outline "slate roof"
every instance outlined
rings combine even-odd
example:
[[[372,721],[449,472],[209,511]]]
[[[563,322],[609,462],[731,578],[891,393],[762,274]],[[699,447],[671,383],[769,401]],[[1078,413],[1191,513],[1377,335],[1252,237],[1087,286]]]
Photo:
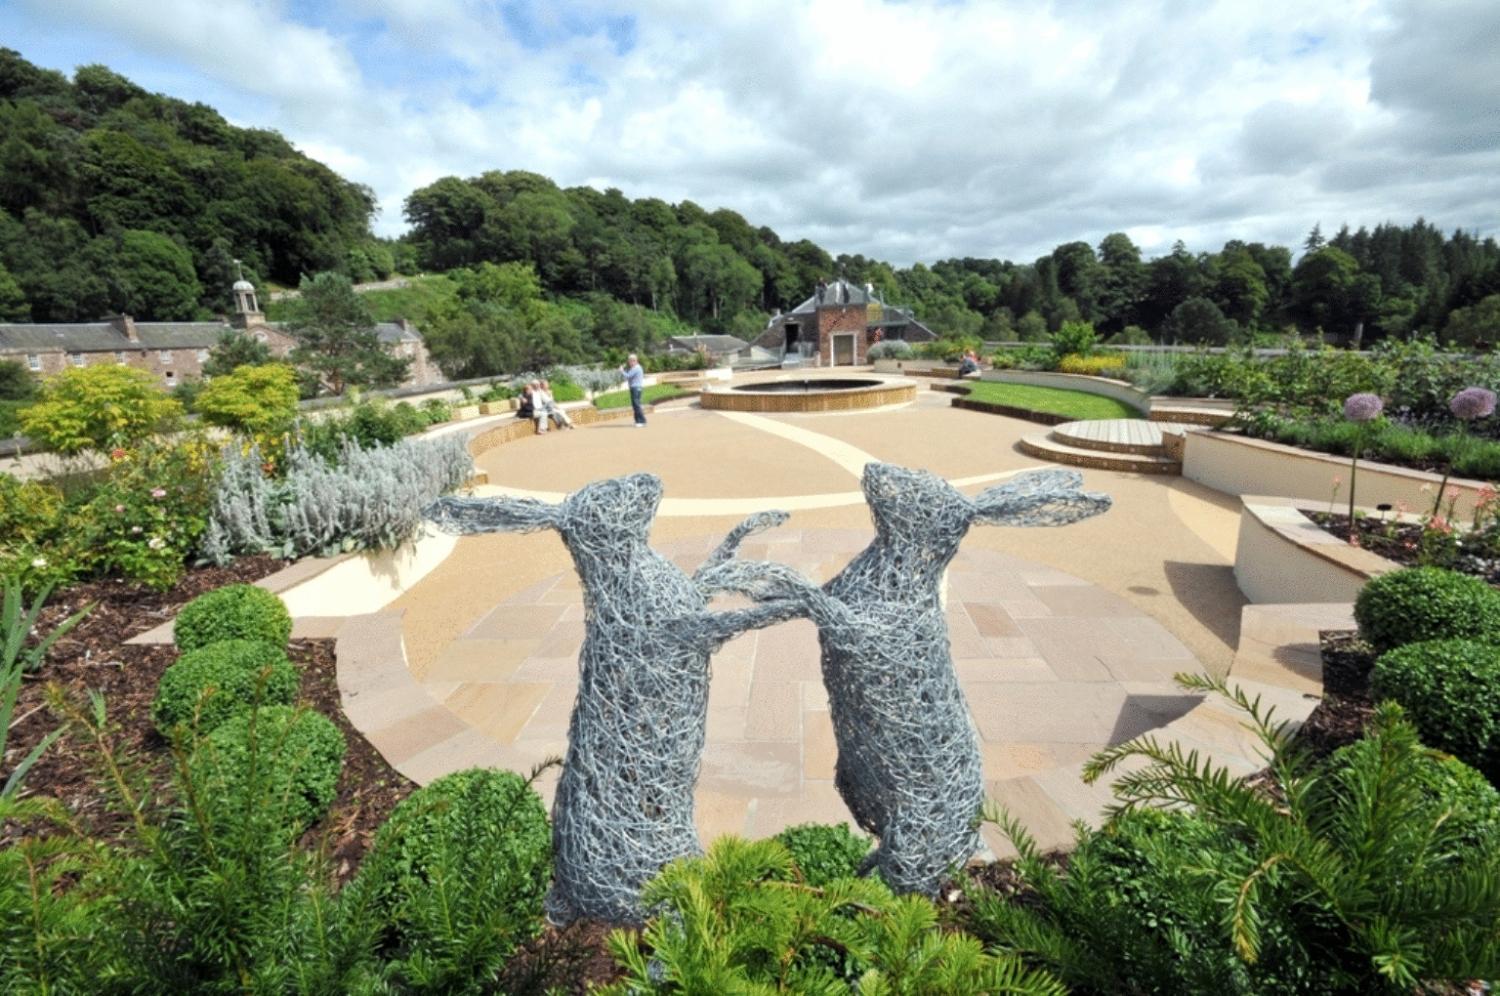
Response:
[[[868,304],[870,297],[862,286],[856,285],[841,278],[828,283],[824,291],[821,303],[816,292],[792,310],[791,314],[812,313],[820,306],[851,305]]]
[[[221,335],[232,327],[222,322],[137,322],[135,327],[139,342],[132,342],[119,327],[109,322],[40,324],[32,323],[0,324],[0,352],[17,353],[68,352],[113,352],[126,350],[205,349],[216,346]],[[423,339],[413,325],[384,321],[375,326],[380,342],[387,344],[418,343]],[[290,335],[282,323],[267,323],[267,327]]]
[[[214,347],[223,333],[230,327],[224,323],[212,322],[190,323],[152,323],[135,324],[141,348],[154,349],[201,349]],[[120,339],[125,341],[125,335],[116,332]]]
[[[747,347],[748,343],[736,337],[727,335],[696,335],[692,336],[670,336],[668,342],[686,350],[695,351],[701,348],[714,355],[740,351]]]

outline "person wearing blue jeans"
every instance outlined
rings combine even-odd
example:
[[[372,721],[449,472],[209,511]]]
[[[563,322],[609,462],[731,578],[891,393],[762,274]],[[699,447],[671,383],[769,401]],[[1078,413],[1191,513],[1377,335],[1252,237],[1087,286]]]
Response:
[[[646,420],[642,400],[644,381],[644,373],[636,354],[630,354],[627,359],[627,363],[621,370],[629,390],[634,419],[636,428],[646,426]]]

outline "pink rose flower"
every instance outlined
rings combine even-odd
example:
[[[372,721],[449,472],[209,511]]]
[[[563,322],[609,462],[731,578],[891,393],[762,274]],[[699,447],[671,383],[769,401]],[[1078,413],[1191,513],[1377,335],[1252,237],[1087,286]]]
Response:
[[[156,488],[151,491],[151,497],[154,499],[159,499],[165,497],[167,493],[165,489],[161,488]]]

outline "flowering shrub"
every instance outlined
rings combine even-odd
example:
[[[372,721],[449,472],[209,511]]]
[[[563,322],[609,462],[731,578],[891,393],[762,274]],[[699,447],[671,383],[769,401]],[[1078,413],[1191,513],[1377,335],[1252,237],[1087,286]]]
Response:
[[[19,578],[28,584],[61,583],[85,576],[118,576],[163,590],[175,583],[203,531],[213,477],[212,448],[197,438],[171,444],[149,444],[133,450],[116,449],[98,479],[67,495],[52,485],[0,477],[0,574]]]
[[[1063,373],[1080,374],[1095,376],[1118,376],[1124,372],[1127,362],[1123,356],[1102,354],[1087,356],[1068,354],[1059,361],[1058,370]]]
[[[151,444],[115,457],[107,477],[70,517],[65,530],[78,542],[76,556],[84,574],[117,575],[163,591],[175,584],[203,532],[213,485],[213,449],[201,439],[175,445]]]

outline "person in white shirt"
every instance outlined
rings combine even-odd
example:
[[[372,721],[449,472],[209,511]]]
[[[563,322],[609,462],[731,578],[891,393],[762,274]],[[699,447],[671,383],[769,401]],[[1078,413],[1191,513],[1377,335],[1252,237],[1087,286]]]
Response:
[[[559,427],[570,429],[574,428],[572,420],[556,401],[552,394],[549,381],[542,379],[539,385],[541,402],[539,409],[556,422]]]
[[[637,355],[632,353],[628,356],[627,363],[620,371],[628,386],[633,413],[636,427],[645,427],[646,421],[642,400],[643,390],[644,372],[639,362]]]

